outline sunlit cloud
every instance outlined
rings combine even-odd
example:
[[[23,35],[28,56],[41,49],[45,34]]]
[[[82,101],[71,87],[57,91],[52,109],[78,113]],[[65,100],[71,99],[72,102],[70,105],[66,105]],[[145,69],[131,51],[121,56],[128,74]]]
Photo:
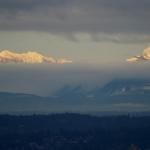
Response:
[[[4,50],[0,52],[0,63],[13,63],[11,62],[16,63],[33,63],[31,64],[38,63],[42,63],[55,64],[59,64],[72,63],[72,61],[64,58],[60,58],[58,59],[51,57],[47,56],[43,56],[42,54],[35,52],[31,51],[24,53],[16,53],[9,50]]]
[[[134,56],[127,59],[127,62],[135,62],[143,60],[144,61],[150,61],[150,47],[149,47],[145,49],[144,50],[142,55],[140,55]]]

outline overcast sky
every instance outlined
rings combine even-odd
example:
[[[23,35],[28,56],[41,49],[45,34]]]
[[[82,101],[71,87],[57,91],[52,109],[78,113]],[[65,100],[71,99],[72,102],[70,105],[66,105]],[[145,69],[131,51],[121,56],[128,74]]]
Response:
[[[12,50],[15,52],[25,52],[30,50],[42,53],[43,55],[70,59],[73,60],[73,64],[65,64],[62,66],[50,64],[51,65],[30,65],[14,64],[0,65],[1,74],[0,75],[0,91],[14,91],[48,95],[52,90],[65,84],[80,83],[86,85],[93,85],[97,83],[101,84],[110,80],[113,78],[130,78],[128,77],[148,78],[150,68],[150,64],[147,62],[145,63],[129,64],[125,62],[126,58],[142,53],[143,49],[150,46],[150,0],[0,0],[0,50],[7,49]]]

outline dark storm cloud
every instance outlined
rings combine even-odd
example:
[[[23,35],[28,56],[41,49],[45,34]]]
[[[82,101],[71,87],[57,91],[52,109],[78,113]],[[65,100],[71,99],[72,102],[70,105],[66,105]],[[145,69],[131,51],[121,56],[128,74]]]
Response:
[[[128,34],[136,34],[149,35],[150,31],[150,0],[110,0],[112,1],[106,0],[0,0],[0,30],[33,30],[49,32],[54,33],[52,34],[74,35],[74,33],[85,32],[91,34],[93,39],[97,39],[97,37],[93,37],[99,33],[111,35],[109,34],[120,34],[124,33]],[[140,41],[146,41],[143,37]],[[135,37],[131,38],[131,42]],[[111,40],[114,41],[114,39]]]

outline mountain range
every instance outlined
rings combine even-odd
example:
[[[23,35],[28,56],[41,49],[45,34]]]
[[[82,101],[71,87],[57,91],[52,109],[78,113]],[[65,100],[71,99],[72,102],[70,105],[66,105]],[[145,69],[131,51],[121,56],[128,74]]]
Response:
[[[129,112],[150,111],[150,80],[128,79],[120,79],[118,80],[113,80],[108,83],[102,87],[97,87],[89,91],[84,90],[81,85],[73,87],[68,85],[63,87],[53,94],[53,96],[43,97],[30,94],[4,92],[0,92],[0,113],[19,113],[23,112],[34,113],[39,113],[62,112],[83,112],[106,111]]]

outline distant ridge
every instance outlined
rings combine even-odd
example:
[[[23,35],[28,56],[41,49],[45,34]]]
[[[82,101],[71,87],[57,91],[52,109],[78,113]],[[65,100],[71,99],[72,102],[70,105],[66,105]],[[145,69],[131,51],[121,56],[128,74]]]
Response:
[[[0,112],[14,112],[12,111],[21,112],[76,112],[86,112],[111,111],[111,112],[115,111],[120,112],[120,111],[127,112],[135,112],[137,111],[142,112],[146,112],[150,111],[150,80],[126,79],[121,79],[117,80],[113,80],[102,87],[98,87],[90,91],[86,91],[80,86],[71,87],[73,86],[67,86],[63,87],[56,92],[53,96],[45,97],[28,94],[18,93],[0,92]]]

